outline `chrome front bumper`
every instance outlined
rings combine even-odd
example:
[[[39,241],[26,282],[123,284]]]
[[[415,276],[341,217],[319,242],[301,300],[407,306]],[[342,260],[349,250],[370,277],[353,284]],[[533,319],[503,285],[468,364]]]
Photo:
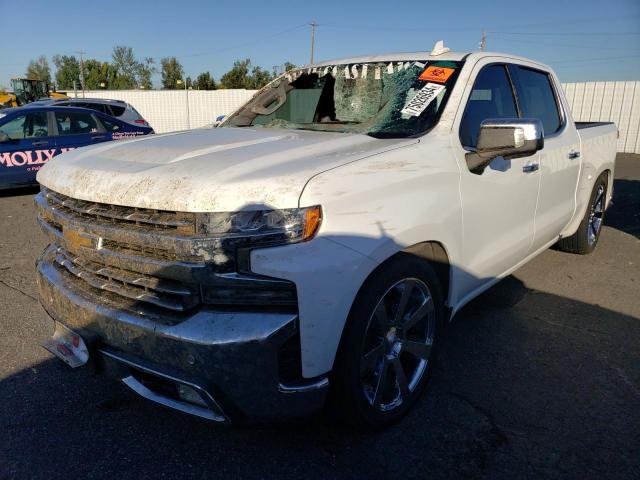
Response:
[[[56,262],[56,245],[47,248],[37,262],[37,281],[42,305],[50,317],[78,333],[85,339],[96,368],[116,377],[145,397],[169,407],[217,421],[266,421],[305,416],[320,410],[324,404],[328,383],[326,378],[300,379],[291,384],[284,381],[283,368],[292,349],[299,348],[299,331],[297,313],[222,311],[201,307],[182,315],[178,320],[173,316],[164,322],[155,315],[152,319],[143,311],[137,313],[134,302],[125,310],[85,282],[78,282],[75,276]],[[206,404],[198,409],[188,402],[177,402],[162,388],[154,390],[155,381],[162,387],[162,383],[186,386],[197,392]]]

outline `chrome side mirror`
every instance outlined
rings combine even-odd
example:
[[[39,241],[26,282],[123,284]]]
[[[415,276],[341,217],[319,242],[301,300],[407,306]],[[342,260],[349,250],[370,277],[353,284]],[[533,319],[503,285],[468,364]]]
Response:
[[[490,162],[497,157],[508,159],[530,156],[543,148],[544,144],[544,138],[542,122],[538,119],[528,118],[521,119],[487,119],[482,122],[479,130],[476,150],[466,154],[466,159],[470,172],[481,173]]]

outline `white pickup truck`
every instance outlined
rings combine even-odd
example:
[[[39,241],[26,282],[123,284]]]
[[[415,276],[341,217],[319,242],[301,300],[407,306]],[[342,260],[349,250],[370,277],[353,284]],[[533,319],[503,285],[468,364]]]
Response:
[[[73,367],[87,364],[116,377],[144,397],[166,406],[216,421],[240,422],[308,415],[327,404],[359,427],[380,428],[402,417],[426,387],[443,327],[467,302],[552,245],[573,253],[587,254],[595,248],[612,191],[617,130],[613,124],[578,124],[572,120],[560,83],[550,67],[508,54],[450,52],[440,44],[433,51],[351,58],[323,63],[288,72],[275,80],[215,128],[197,129],[83,148],[58,157],[37,173],[42,189],[36,200],[39,222],[52,241],[36,264],[41,305],[55,322],[55,334],[46,347]]]

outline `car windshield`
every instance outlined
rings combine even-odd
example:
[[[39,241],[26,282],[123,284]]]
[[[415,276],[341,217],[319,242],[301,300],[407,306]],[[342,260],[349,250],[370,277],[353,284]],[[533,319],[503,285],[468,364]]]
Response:
[[[461,62],[418,60],[414,61],[354,64],[345,64],[293,70],[279,77],[257,93],[252,99],[224,122],[221,127],[254,127],[324,131],[367,134],[379,138],[413,136],[423,134],[436,124],[454,84],[461,66]]]

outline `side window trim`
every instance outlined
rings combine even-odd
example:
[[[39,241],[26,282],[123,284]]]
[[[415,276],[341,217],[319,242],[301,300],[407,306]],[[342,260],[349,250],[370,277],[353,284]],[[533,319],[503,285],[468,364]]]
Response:
[[[504,63],[504,65],[514,98],[517,112],[518,118],[522,118],[522,111],[519,98],[518,93],[513,76],[512,68],[514,68],[514,63]]]
[[[43,112],[45,113],[47,119],[47,123],[48,137],[55,137],[57,132],[55,128],[55,119],[51,111],[47,111]]]
[[[95,133],[107,133],[107,130],[102,123],[100,115],[93,113],[92,116],[97,126],[97,132]]]
[[[462,128],[464,124],[464,118],[466,114],[477,79],[482,72],[489,67],[498,66],[502,66],[504,69],[508,80],[515,105],[518,118],[521,118],[521,111],[514,83],[509,68],[510,63],[504,62],[492,62],[482,66],[475,76],[474,82],[471,86],[471,90],[465,104],[459,126],[458,127],[458,140],[464,149],[470,151],[474,150],[469,150],[471,147],[464,145],[461,138]]]
[[[512,63],[510,68],[517,68],[517,67],[533,71],[544,75],[549,83],[553,95],[556,108],[561,123],[559,127],[555,132],[548,134],[545,132],[544,139],[553,138],[563,133],[566,128],[568,122],[567,120],[567,116],[560,100],[560,97],[556,83],[550,72],[526,65]],[[514,92],[517,101],[517,91],[514,84]],[[517,108],[520,112],[520,107]]]

